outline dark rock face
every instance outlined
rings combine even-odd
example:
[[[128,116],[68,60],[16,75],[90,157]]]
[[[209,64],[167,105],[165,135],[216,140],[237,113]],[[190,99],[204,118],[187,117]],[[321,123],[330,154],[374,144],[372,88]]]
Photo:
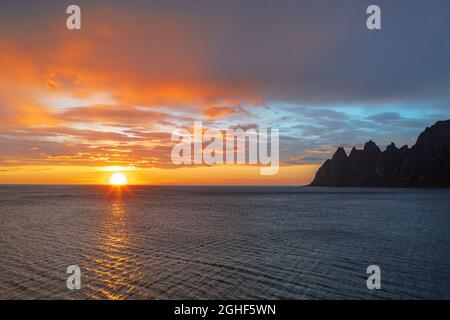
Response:
[[[415,145],[411,148],[404,146],[398,149],[393,142],[383,152],[372,140],[366,143],[363,150],[352,149],[348,157],[343,147],[339,147],[333,157],[325,162],[317,172],[311,186],[319,186],[342,187],[346,186],[363,187],[450,187],[450,120],[438,122],[424,131],[420,134]]]

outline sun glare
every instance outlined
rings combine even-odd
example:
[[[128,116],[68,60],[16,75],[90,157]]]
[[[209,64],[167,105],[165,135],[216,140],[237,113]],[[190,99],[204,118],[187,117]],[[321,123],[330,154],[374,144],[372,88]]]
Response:
[[[112,185],[120,186],[121,185],[126,185],[128,181],[127,182],[127,177],[122,173],[115,173],[112,175],[111,176],[109,180],[109,183]]]

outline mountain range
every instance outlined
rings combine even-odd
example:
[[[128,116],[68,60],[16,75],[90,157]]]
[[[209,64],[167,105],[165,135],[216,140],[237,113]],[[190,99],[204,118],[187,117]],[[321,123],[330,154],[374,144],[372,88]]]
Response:
[[[423,131],[419,136],[414,146],[410,148],[406,146],[399,148],[392,142],[383,152],[373,141],[366,142],[362,151],[354,147],[348,156],[343,147],[339,147],[330,160],[326,160],[317,172],[310,186],[345,187],[450,187],[450,120],[437,122]]]

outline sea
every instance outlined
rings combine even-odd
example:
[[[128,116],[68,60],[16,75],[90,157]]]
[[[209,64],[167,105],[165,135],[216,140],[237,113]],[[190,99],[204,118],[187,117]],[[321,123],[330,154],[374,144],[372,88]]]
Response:
[[[450,299],[450,189],[398,189],[220,186],[130,186],[124,187],[65,185],[1,185],[0,190],[0,299],[326,299]],[[368,266],[377,266],[379,270],[380,289],[368,289]],[[72,276],[70,266],[79,268],[80,290],[67,285]]]

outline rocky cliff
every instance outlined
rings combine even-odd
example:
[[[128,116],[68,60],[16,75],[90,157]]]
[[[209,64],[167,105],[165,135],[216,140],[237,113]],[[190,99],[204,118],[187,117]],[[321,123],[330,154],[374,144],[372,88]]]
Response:
[[[362,187],[450,187],[450,120],[445,121],[439,121],[432,126],[424,130],[419,136],[415,145],[411,148],[404,146],[398,149],[393,142],[383,152],[372,140],[366,143],[363,150],[352,149],[348,156],[342,147],[339,147],[331,159],[327,160],[318,170],[311,186],[322,186],[343,187],[347,186]]]

